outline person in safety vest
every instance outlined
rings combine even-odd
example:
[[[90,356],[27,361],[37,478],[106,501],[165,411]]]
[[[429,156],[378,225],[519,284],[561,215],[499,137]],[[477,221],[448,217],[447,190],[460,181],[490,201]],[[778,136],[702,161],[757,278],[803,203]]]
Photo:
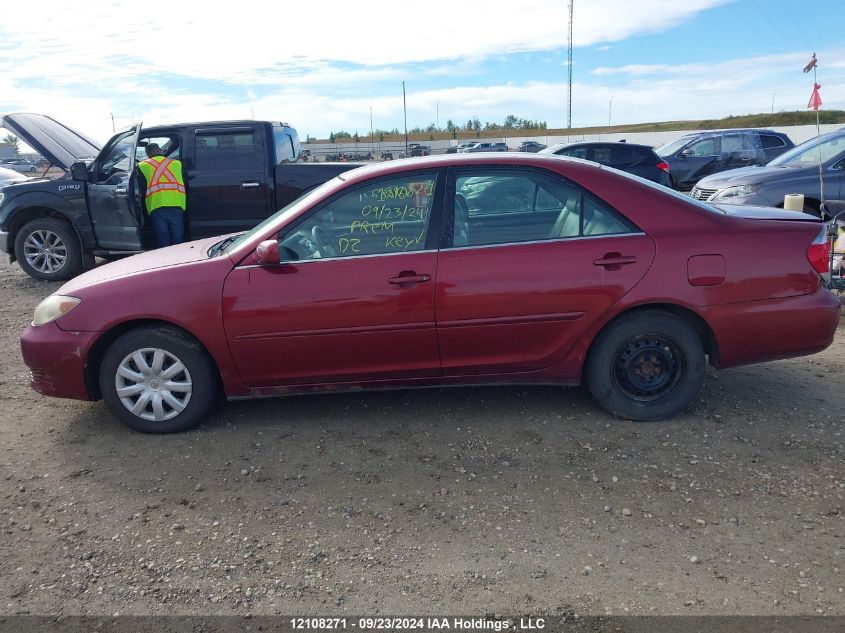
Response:
[[[145,149],[148,159],[137,164],[145,186],[144,197],[145,206],[155,232],[159,247],[180,243],[184,241],[184,231],[183,216],[186,206],[186,195],[180,160],[168,158],[157,144],[149,143]]]

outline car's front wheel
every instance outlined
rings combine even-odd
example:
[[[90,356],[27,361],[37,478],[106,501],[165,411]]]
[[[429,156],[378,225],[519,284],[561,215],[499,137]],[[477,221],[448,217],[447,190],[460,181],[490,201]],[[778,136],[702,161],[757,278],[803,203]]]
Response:
[[[49,217],[44,217],[27,222],[17,233],[14,245],[16,259],[21,267],[30,277],[45,281],[60,281],[68,279],[77,274],[82,268],[82,254],[79,239],[74,230],[67,222]]]
[[[203,347],[187,333],[174,327],[158,327],[146,326],[129,331],[114,341],[105,353],[100,367],[99,384],[104,401],[115,416],[132,429],[147,433],[168,433],[186,430],[202,422],[218,396],[218,376],[212,360]]]
[[[594,398],[606,409],[617,416],[637,421],[658,420],[670,417],[686,408],[699,393],[703,385],[705,372],[705,356],[701,340],[695,330],[679,316],[660,310],[641,310],[621,317],[600,333],[589,353],[585,368],[586,383]]]

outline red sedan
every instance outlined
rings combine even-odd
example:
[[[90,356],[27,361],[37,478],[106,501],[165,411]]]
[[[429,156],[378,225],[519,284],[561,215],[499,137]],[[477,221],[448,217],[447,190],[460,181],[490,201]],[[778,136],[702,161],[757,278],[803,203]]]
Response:
[[[821,222],[811,216],[777,209],[706,204],[614,170],[578,160],[523,154],[469,154],[397,161],[350,171],[286,207],[247,233],[174,246],[105,265],[73,279],[40,304],[21,341],[34,389],[51,396],[105,401],[116,417],[143,432],[179,432],[200,422],[217,399],[384,387],[496,383],[586,384],[598,402],[613,414],[637,421],[667,418],[687,407],[703,386],[706,361],[718,368],[815,353],[830,345],[839,319],[840,302],[825,287],[830,245]]]

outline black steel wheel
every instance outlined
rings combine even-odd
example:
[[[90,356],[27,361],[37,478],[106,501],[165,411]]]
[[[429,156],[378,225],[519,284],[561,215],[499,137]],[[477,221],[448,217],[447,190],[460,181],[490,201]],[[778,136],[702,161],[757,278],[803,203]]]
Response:
[[[585,368],[585,380],[593,396],[602,406],[615,415],[634,420],[657,420],[670,417],[686,408],[702,389],[705,370],[705,356],[701,340],[692,326],[679,316],[660,310],[641,310],[621,317],[606,327],[595,340],[588,356]]]

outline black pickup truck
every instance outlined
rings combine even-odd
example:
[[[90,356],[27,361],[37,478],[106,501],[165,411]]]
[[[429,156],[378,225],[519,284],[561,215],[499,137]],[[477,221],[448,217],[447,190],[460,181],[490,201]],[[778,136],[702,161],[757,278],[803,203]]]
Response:
[[[112,137],[101,149],[95,141],[49,117],[37,114],[20,113],[0,116],[0,127],[7,128],[65,173],[57,178],[33,180],[0,188],[0,248],[30,276],[40,280],[65,280],[94,263],[94,257],[116,258],[156,247],[154,236],[139,194],[137,162],[145,158],[144,146],[156,142],[168,156],[182,161],[187,195],[186,240],[248,230],[307,191],[345,171],[358,167],[355,163],[313,164],[296,162],[301,150],[296,130],[284,123],[251,120],[195,123],[149,127],[138,124]]]

